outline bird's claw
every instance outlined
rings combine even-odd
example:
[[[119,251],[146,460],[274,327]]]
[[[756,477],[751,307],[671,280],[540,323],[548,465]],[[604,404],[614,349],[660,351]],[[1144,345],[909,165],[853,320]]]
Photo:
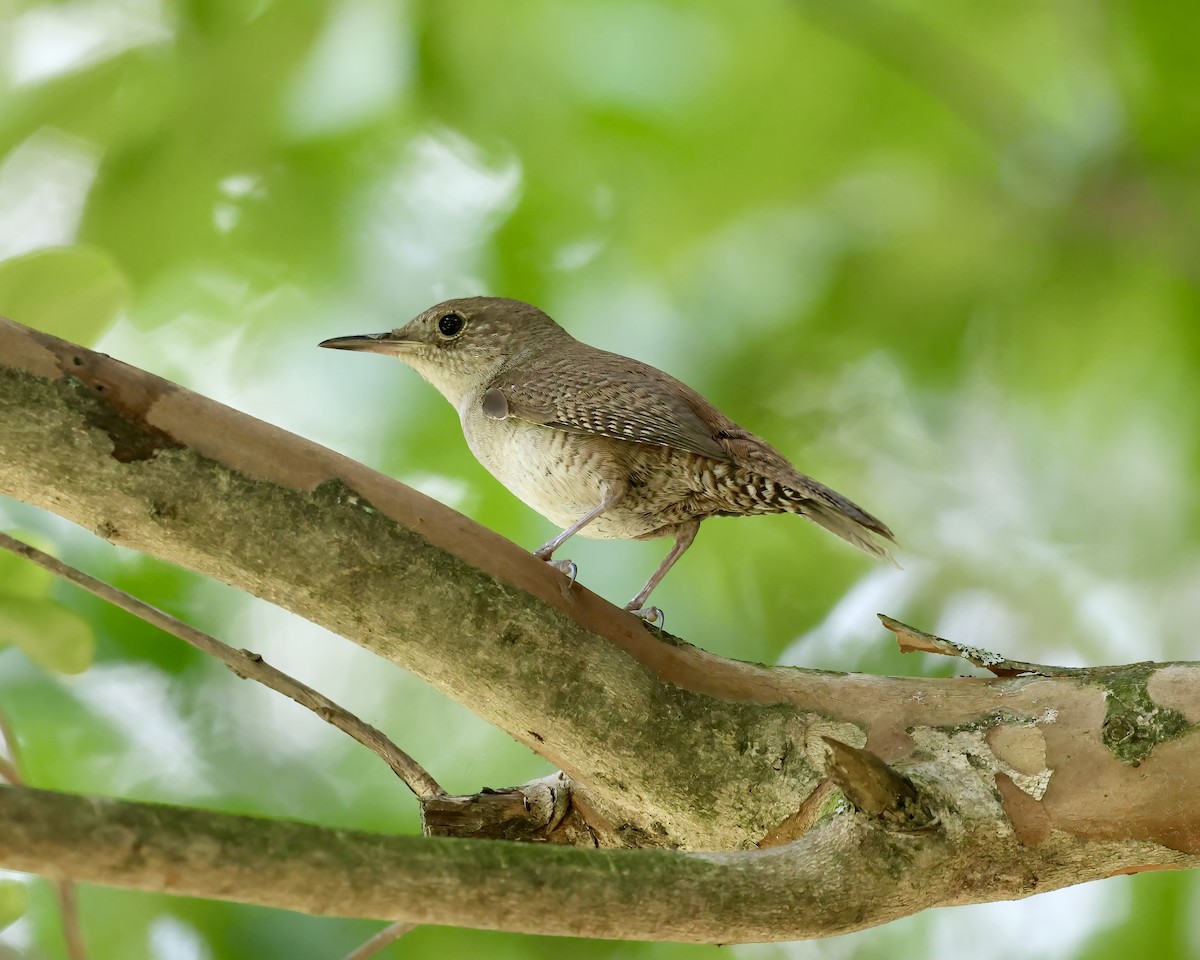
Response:
[[[576,564],[570,560],[564,560],[556,561],[543,558],[551,567],[566,575],[571,585],[576,581],[578,569]]]
[[[652,606],[634,609],[627,608],[629,612],[650,624],[656,625],[661,629],[665,627],[665,615],[661,609],[657,607]]]

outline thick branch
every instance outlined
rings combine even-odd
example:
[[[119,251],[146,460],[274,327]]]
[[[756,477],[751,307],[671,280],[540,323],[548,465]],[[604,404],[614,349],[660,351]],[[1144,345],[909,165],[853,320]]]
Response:
[[[385,836],[167,806],[84,798],[27,789],[0,788],[0,866],[122,887],[281,907],[311,914],[363,917],[571,936],[728,943],[830,936],[876,924],[931,906],[1029,893],[1136,867],[1156,852],[1144,844],[1106,844],[1104,874],[1083,865],[1071,848],[1052,844],[1041,858],[1041,872],[1013,877],[981,872],[959,858],[962,849],[986,838],[927,838],[913,849],[908,838],[869,825],[855,815],[821,823],[796,843],[761,851],[709,854],[643,850],[599,850],[482,840]],[[1196,866],[1200,856],[1171,854],[1170,866]],[[850,856],[856,848],[868,850],[869,858]]]

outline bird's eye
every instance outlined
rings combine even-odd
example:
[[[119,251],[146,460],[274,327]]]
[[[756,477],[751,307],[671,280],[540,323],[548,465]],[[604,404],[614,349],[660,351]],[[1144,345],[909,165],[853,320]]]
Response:
[[[447,339],[453,338],[460,334],[465,324],[464,318],[456,313],[449,313],[442,316],[438,321],[438,329],[440,334]]]

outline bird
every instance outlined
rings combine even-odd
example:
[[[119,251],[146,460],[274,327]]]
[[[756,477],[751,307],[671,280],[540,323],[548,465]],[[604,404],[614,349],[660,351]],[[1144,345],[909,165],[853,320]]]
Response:
[[[345,336],[324,340],[319,347],[384,354],[402,361],[438,390],[457,411],[468,447],[480,463],[513,494],[562,530],[533,553],[574,580],[578,570],[572,561],[553,560],[553,554],[575,534],[598,539],[674,539],[669,553],[625,609],[651,622],[663,620],[662,610],[646,604],[653,590],[695,540],[701,522],[709,517],[791,513],[801,515],[876,558],[893,560],[884,542],[896,543],[890,527],[847,498],[801,472],[766,441],[738,425],[692,388],[651,365],[580,342],[539,308],[522,301],[498,297],[470,297],[442,301],[390,332]]]

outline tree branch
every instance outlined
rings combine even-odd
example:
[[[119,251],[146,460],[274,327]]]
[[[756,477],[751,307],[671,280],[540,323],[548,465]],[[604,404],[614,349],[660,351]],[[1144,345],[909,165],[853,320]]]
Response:
[[[431,500],[344,458],[123,364],[10,323],[0,323],[0,490],[87,525],[112,540],[233,584],[300,614],[417,673],[562,767],[597,845],[717,849],[729,854],[643,853],[432,838],[360,838],[322,860],[344,886],[284,884],[275,905],[393,919],[611,936],[733,940],[828,935],[938,904],[1008,898],[1147,866],[1193,865],[1200,847],[1200,665],[1142,664],[1053,677],[906,679],[763,667],[721,659],[660,634],[561,576],[534,557]],[[112,840],[67,830],[89,854],[52,840],[53,830],[84,808],[47,806],[44,833],[28,834],[37,811],[8,793],[0,838],[4,866],[152,889],[175,885],[178,859],[196,851],[164,848],[157,873],[93,847]],[[290,849],[259,845],[247,834],[246,883],[236,870],[184,882],[194,894],[266,902]],[[846,793],[867,808],[899,782],[910,783],[937,827],[918,834],[836,801],[807,803],[817,784],[840,778]],[[538,905],[536,916],[464,874],[476,842],[488,868],[529,870],[517,883]],[[376,844],[414,855],[426,873],[401,895],[377,880]],[[183,811],[199,837],[236,827],[272,838],[272,825]],[[858,772],[828,770],[825,737],[874,755]],[[135,809],[106,803],[87,823],[95,830]],[[718,901],[752,875],[755,902]],[[642,897],[680,912],[672,917],[627,909]],[[447,875],[473,906],[436,880],[436,858],[447,857]],[[288,825],[314,844],[295,855],[319,859],[316,828]],[[782,844],[745,854],[758,842]]]
[[[931,906],[1022,895],[1139,866],[1162,853],[1148,844],[1108,841],[1102,870],[1081,862],[1072,844],[1047,843],[1037,858],[1039,870],[1012,875],[976,870],[963,850],[997,841],[970,835],[952,839],[942,832],[919,838],[890,832],[853,813],[820,823],[796,842],[768,850],[705,854],[651,850],[597,850],[496,841],[378,835],[159,805],[106,800],[9,787],[0,789],[0,865],[128,888],[281,907],[307,913],[463,926],[555,935],[684,942],[752,942],[832,936],[883,922]],[[1200,856],[1172,853],[1161,863],[1175,867],[1200,865]]]

